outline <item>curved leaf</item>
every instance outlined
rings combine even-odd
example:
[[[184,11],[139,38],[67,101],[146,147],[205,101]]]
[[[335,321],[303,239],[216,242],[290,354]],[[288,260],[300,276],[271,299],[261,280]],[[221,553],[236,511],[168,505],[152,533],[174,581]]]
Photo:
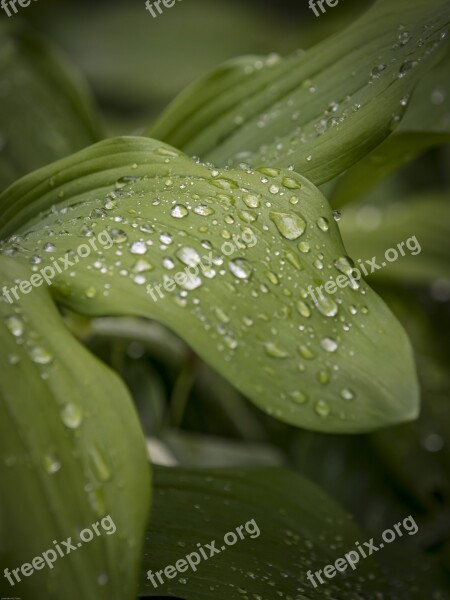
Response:
[[[378,0],[370,10],[348,28],[304,53],[297,53],[281,60],[245,58],[224,65],[190,87],[177,98],[154,126],[148,130],[148,134],[220,166],[244,162],[256,166],[263,164],[284,167],[291,165],[314,183],[321,184],[341,173],[383,141],[399,123],[406,108],[407,97],[438,56],[450,19],[450,5],[444,0],[421,0],[412,4],[406,0]]]
[[[68,155],[99,140],[101,136],[92,101],[81,78],[51,46],[22,26],[6,24],[2,21],[0,27],[0,184],[1,190],[21,176],[51,162]]]
[[[143,436],[128,394],[118,377],[86,351],[67,331],[46,289],[41,287],[12,304],[0,298],[0,330],[1,334],[0,365],[2,376],[0,382],[0,475],[2,486],[0,509],[1,532],[0,553],[2,560],[2,595],[45,598],[75,600],[123,599],[133,597],[142,541],[142,533],[147,519],[150,496],[150,476]],[[19,573],[21,582],[12,587],[3,576],[3,568],[15,569],[54,547],[53,539],[59,542],[64,554],[55,561],[52,570],[46,566],[26,577]],[[19,280],[28,280],[32,271],[10,258],[0,257],[0,284],[8,289]],[[101,534],[67,554],[62,542],[71,536],[73,545],[78,543],[80,531],[96,523]],[[115,533],[109,521],[99,525],[108,513],[116,529]]]
[[[322,569],[353,548],[357,540],[362,544],[367,537],[344,511],[318,488],[306,480],[284,469],[272,468],[202,470],[155,467],[155,502],[146,547],[141,584],[141,594],[172,595],[185,600],[241,600],[245,598],[271,599],[276,597],[321,600],[328,594],[335,598],[355,600],[365,597],[375,598],[386,589],[379,572],[374,557],[361,561],[355,571],[340,573],[316,588],[307,580],[307,572]],[[253,523],[247,527],[255,535],[252,539],[243,527],[245,538],[199,564],[195,573],[190,569],[171,580],[156,588],[147,577],[148,569],[154,573],[198,550],[197,544],[201,544],[209,557],[207,546],[214,539],[219,550],[224,536],[253,519],[260,532],[259,537]]]
[[[125,314],[155,318],[176,332],[212,366],[266,412],[286,422],[323,431],[350,432],[365,431],[417,417],[418,391],[410,346],[406,336],[381,299],[364,284],[344,288],[333,298],[311,300],[308,290],[342,274],[345,252],[329,206],[319,191],[302,176],[269,168],[259,172],[236,170],[219,171],[195,163],[172,148],[145,138],[120,138],[108,140],[23,178],[1,196],[3,235],[14,232],[1,251],[33,264],[36,270],[50,265],[69,251],[72,259],[78,246],[106,230],[113,247],[100,246],[85,260],[80,259],[55,279],[52,288],[59,301],[78,312],[94,315]],[[157,284],[203,259],[205,268],[199,267],[198,278],[157,291]]]

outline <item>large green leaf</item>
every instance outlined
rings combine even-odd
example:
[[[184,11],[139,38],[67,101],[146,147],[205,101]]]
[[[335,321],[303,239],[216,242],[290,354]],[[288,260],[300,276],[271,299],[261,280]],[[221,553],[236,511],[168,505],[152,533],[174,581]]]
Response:
[[[53,47],[23,27],[1,21],[0,26],[0,190],[27,173],[89,145],[102,138],[90,97],[81,78]]]
[[[396,131],[379,146],[348,170],[343,176],[339,178],[333,190],[330,201],[334,207],[341,206],[354,200],[361,196],[377,183],[426,150],[441,145],[450,143],[450,52],[438,66],[431,70],[418,85],[404,118]]]
[[[348,569],[314,588],[307,578],[307,572],[323,568],[354,548],[357,541],[361,543],[369,539],[340,507],[315,486],[299,476],[282,469],[268,468],[210,470],[206,469],[164,468],[155,468],[155,502],[147,540],[141,583],[141,595],[171,595],[184,600],[226,600],[290,598],[305,600],[321,600],[328,597],[356,600],[362,597],[375,598],[386,590],[373,556],[359,563],[355,572]],[[147,577],[147,571],[156,572],[199,550],[198,544],[202,545],[208,557],[210,553],[206,545],[214,541],[221,552],[199,563],[196,572],[190,569],[170,580],[163,575],[165,583],[156,588]],[[229,547],[225,547],[224,536],[252,520],[244,539]]]
[[[370,10],[348,28],[304,53],[296,53],[282,60],[247,57],[225,64],[189,88],[178,97],[148,133],[205,160],[221,165],[245,162],[255,166],[263,164],[285,167],[290,165],[317,184],[328,181],[359,160],[385,139],[399,123],[406,109],[409,96],[420,79],[440,56],[450,17],[450,4],[445,0],[420,0],[412,4],[406,0],[378,0]]]
[[[283,421],[318,430],[342,432],[366,431],[417,417],[418,391],[410,346],[406,336],[381,299],[364,283],[352,283],[333,296],[311,298],[307,290],[341,274],[348,266],[339,232],[325,197],[300,175],[271,169],[256,172],[237,170],[218,171],[196,163],[169,147],[146,138],[119,138],[108,140],[23,178],[1,196],[3,235],[12,234],[1,250],[41,269],[69,252],[72,260],[79,245],[106,231],[112,244],[99,245],[93,255],[70,266],[53,281],[53,292],[60,301],[75,311],[92,315],[125,314],[156,318],[180,335],[193,349],[262,409]],[[157,291],[156,285],[211,253],[213,264],[202,269],[187,284]]]
[[[376,265],[365,265],[372,278],[419,284],[432,284],[439,280],[448,279],[450,275],[449,263],[450,259],[449,231],[450,215],[450,206],[448,194],[426,194],[415,196],[407,196],[394,203],[383,206],[371,204],[356,204],[345,209],[340,226],[343,238],[351,255],[365,262],[376,257]],[[397,246],[403,243],[401,252]],[[389,260],[384,257],[387,251]]]
[[[127,391],[117,376],[94,358],[71,336],[54,306],[47,289],[40,287],[12,304],[0,298],[0,330],[1,334],[0,365],[2,376],[0,382],[0,476],[2,488],[0,507],[0,552],[2,568],[1,595],[72,600],[124,599],[133,597],[141,554],[142,534],[148,515],[150,495],[150,476],[143,436]],[[3,575],[3,568],[16,569],[50,549],[55,550],[54,540],[58,541],[63,552],[51,569],[46,566],[26,577],[19,572],[21,582],[12,587]],[[10,258],[0,257],[0,284],[8,289],[18,280],[27,281],[32,274],[31,270]],[[81,545],[79,533],[97,522],[100,535]],[[67,557],[63,543],[70,537],[75,547]],[[103,521],[107,514],[112,520]]]

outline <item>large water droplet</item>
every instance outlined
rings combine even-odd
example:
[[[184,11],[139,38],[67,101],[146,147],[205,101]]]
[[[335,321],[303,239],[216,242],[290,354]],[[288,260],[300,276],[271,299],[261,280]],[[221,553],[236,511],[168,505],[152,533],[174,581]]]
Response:
[[[306,228],[306,222],[302,217],[294,213],[292,214],[277,212],[270,212],[270,218],[275,224],[278,230],[283,237],[289,240],[295,240],[303,234]]]

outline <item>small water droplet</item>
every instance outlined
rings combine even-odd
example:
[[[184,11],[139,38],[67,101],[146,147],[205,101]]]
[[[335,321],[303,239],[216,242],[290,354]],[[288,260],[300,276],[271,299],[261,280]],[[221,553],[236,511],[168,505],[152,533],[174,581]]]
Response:
[[[145,254],[147,251],[147,247],[144,241],[135,241],[131,246],[130,250],[132,254],[141,255]]]
[[[249,279],[253,271],[252,267],[248,261],[242,258],[238,258],[229,262],[229,268],[232,274],[239,279]]]
[[[171,216],[175,218],[182,218],[186,217],[189,213],[189,212],[186,206],[181,204],[177,204],[172,208],[171,212]]]
[[[204,205],[199,205],[194,208],[194,213],[201,216],[208,216],[213,215],[215,211],[211,207]]]
[[[285,358],[289,357],[289,353],[284,350],[277,345],[273,342],[267,342],[265,345],[265,351],[267,355],[273,358]]]
[[[53,360],[53,356],[44,348],[40,346],[35,346],[30,349],[29,354],[32,361],[38,364],[50,364]]]
[[[23,320],[19,317],[15,315],[5,316],[4,321],[6,326],[13,336],[18,337],[22,336],[25,330],[25,326]]]
[[[83,418],[83,411],[78,405],[71,403],[66,404],[61,412],[61,418],[64,424],[67,427],[71,429],[77,429],[81,425]]]
[[[326,337],[321,340],[320,344],[322,348],[323,349],[327,352],[334,352],[337,350],[338,346],[337,342],[332,338],[328,337]]]
[[[301,391],[297,390],[290,393],[289,392],[289,397],[290,397],[292,401],[298,404],[303,404],[307,402],[308,398],[307,394]]]
[[[330,413],[330,407],[328,403],[322,400],[319,400],[315,405],[315,411],[319,416],[323,417],[327,417]]]
[[[54,474],[58,472],[61,468],[61,464],[53,453],[48,453],[50,454],[46,454],[43,458],[43,465],[47,473],[52,474]]]

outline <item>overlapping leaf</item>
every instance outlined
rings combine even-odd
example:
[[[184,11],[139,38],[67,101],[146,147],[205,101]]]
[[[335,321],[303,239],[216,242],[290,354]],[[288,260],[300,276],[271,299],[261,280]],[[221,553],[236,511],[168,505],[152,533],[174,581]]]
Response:
[[[76,311],[92,315],[125,314],[156,318],[180,335],[196,352],[266,412],[286,422],[323,431],[350,432],[365,431],[417,417],[418,391],[410,345],[403,331],[380,298],[364,283],[351,282],[339,231],[324,196],[302,176],[269,168],[258,172],[235,170],[219,171],[194,162],[168,146],[145,138],[119,138],[108,140],[43,169],[19,181],[1,196],[2,236],[11,235],[2,251],[43,270],[68,252],[69,266],[53,280],[53,291],[59,300]],[[334,296],[320,296],[313,288],[340,275],[347,285]],[[189,266],[199,269],[196,277],[164,288],[164,280]],[[97,237],[96,249],[84,260],[78,253],[78,247]],[[101,246],[98,241],[102,232],[110,236],[112,247]]]
[[[160,467],[155,469],[155,503],[147,541],[141,583],[141,594],[146,597],[171,595],[186,600],[239,600],[252,597],[267,600],[277,597],[298,598],[305,600],[323,600],[325,592],[335,598],[358,599],[363,595],[372,598],[385,592],[385,585],[380,577],[374,557],[361,562],[354,573],[349,569],[315,588],[307,578],[307,571],[321,569],[354,548],[356,541],[363,542],[367,537],[341,508],[315,486],[299,476],[277,468],[202,470]],[[195,573],[190,569],[171,580],[164,577],[164,584],[154,587],[146,572],[151,570],[156,584],[158,580],[155,572],[175,563],[190,553],[199,551],[197,544],[201,544],[209,557],[207,546],[214,539],[219,553],[200,562]],[[248,526],[249,533],[243,528],[244,538],[232,546],[225,547],[224,536],[253,520]]]
[[[324,183],[344,171],[383,141],[399,123],[408,103],[408,98],[417,83],[440,55],[450,20],[450,4],[445,0],[421,0],[412,4],[405,0],[380,0],[350,27],[304,53],[298,53],[281,60],[249,57],[225,64],[183,92],[148,132],[152,136],[218,165],[236,164],[243,162],[256,166],[263,164],[285,167],[291,165],[316,184]]]
[[[100,139],[98,119],[94,113],[91,99],[80,77],[53,48],[41,39],[20,26],[1,21],[0,29],[0,191],[25,174],[87,146]]]
[[[135,575],[141,558],[142,532],[148,517],[150,493],[149,467],[142,433],[128,393],[119,378],[87,352],[68,332],[46,289],[41,286],[10,304],[4,295],[0,302],[1,347],[0,352],[0,475],[2,490],[0,503],[2,584],[2,595],[73,600],[122,599],[132,597],[135,590]],[[16,569],[50,549],[55,549],[54,541],[59,542],[64,555],[58,555],[51,568],[45,565],[26,577],[19,570],[19,583],[12,574],[13,588],[3,576],[3,568]],[[13,288],[18,281],[28,281],[33,271],[10,258],[0,257],[0,281],[3,291]],[[90,542],[80,543],[79,532],[96,524],[99,532]],[[75,549],[68,552],[63,544],[70,536]],[[108,514],[111,520],[101,522]]]

